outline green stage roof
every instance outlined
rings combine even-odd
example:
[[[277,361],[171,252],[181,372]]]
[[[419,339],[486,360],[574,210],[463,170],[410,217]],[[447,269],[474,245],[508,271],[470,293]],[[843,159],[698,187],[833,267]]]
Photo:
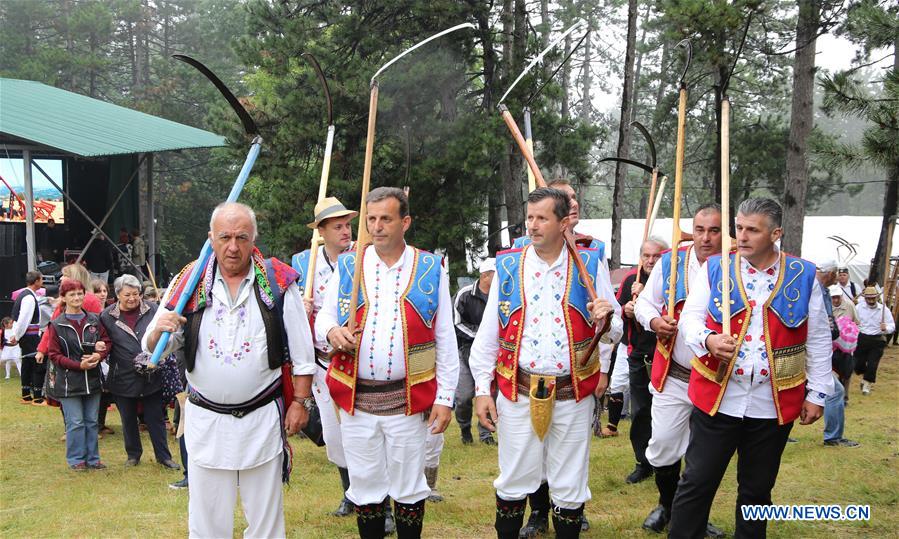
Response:
[[[216,134],[33,81],[0,78],[0,133],[79,156],[92,157],[224,146],[226,142],[224,138]]]

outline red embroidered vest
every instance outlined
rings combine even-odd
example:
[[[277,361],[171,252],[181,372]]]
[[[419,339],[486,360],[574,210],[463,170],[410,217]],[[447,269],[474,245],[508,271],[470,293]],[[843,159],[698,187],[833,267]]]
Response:
[[[662,393],[670,368],[671,360],[677,335],[677,330],[670,339],[657,339],[651,373],[651,383],[658,392]],[[679,320],[688,292],[689,270],[689,261],[693,245],[678,248],[677,267],[677,273],[674,320]],[[667,299],[669,292],[669,286],[671,271],[671,250],[667,250],[662,256],[658,263],[661,264],[661,268],[664,285],[662,315],[668,315]]]

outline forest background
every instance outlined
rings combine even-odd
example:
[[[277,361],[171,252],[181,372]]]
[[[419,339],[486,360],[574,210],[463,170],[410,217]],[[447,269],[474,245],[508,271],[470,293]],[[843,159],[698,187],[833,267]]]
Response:
[[[465,275],[470,257],[500,248],[501,227],[522,222],[526,182],[524,165],[496,111],[497,101],[525,65],[566,28],[582,19],[586,28],[568,37],[517,86],[506,102],[516,118],[535,89],[550,81],[531,104],[537,159],[547,177],[566,177],[578,190],[583,218],[613,218],[609,250],[612,267],[620,263],[620,219],[644,217],[649,189],[646,175],[637,169],[599,162],[612,155],[647,161],[646,141],[628,125],[635,119],[646,125],[654,139],[661,169],[673,172],[678,81],[686,57],[676,43],[688,37],[693,43],[693,62],[685,77],[689,89],[683,211],[720,198],[720,110],[724,89],[731,100],[731,204],[753,195],[773,196],[785,205],[785,250],[800,253],[803,215],[883,215],[885,224],[895,215],[899,182],[899,5],[891,1],[733,0],[557,0],[402,0],[356,1],[202,0],[6,0],[0,3],[0,77],[34,80],[228,136],[228,148],[160,154],[156,160],[158,239],[171,269],[191,259],[206,236],[205,214],[226,195],[249,145],[231,111],[209,83],[189,67],[170,59],[173,53],[189,54],[209,66],[239,95],[260,126],[266,144],[242,199],[258,210],[261,240],[268,252],[284,258],[308,244],[311,209],[317,195],[326,128],[325,102],[318,81],[300,53],[313,52],[323,67],[333,95],[336,130],[329,193],[358,208],[370,77],[380,65],[412,44],[449,26],[470,21],[477,29],[454,33],[409,57],[382,78],[372,185],[409,186],[413,221],[410,243],[446,252],[454,276]],[[816,53],[816,43],[829,33],[859,48],[850,70],[828,70],[829,59]],[[875,257],[881,262],[886,238],[883,231]],[[670,197],[661,213],[670,214]]]

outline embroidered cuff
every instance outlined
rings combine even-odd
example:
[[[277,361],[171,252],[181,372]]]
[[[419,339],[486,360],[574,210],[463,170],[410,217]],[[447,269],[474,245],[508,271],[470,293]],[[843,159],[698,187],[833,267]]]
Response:
[[[435,404],[437,404],[449,407],[453,407],[454,401],[454,393],[455,392],[440,388],[439,387],[436,395]]]
[[[819,406],[824,406],[827,395],[825,393],[813,390],[809,390],[806,395],[806,400],[810,402]]]
[[[489,377],[475,380],[475,396],[491,396],[491,385],[492,381]]]

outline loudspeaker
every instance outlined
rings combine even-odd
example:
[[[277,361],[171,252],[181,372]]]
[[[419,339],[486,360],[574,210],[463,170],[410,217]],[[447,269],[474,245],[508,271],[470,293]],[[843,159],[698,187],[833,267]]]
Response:
[[[22,254],[11,256],[0,256],[0,288],[0,299],[9,299],[12,292],[25,286],[25,274],[27,271],[27,255]]]

